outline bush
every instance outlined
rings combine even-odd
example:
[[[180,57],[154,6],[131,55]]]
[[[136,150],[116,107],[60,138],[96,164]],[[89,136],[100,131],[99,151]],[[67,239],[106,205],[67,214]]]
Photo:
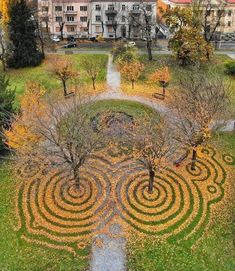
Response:
[[[225,65],[225,72],[226,74],[235,76],[235,61],[228,61],[230,62],[226,62]]]
[[[131,47],[126,44],[122,42],[118,42],[114,47],[112,50],[112,52],[114,60],[117,64],[126,63],[126,62],[129,63],[138,60],[138,53],[136,48],[135,47]]]

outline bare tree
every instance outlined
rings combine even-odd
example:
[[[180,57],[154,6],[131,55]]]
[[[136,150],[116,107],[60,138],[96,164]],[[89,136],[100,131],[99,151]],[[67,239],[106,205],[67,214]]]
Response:
[[[153,59],[152,52],[152,40],[156,30],[156,23],[154,11],[154,6],[148,3],[140,2],[132,7],[134,9],[129,12],[129,38],[134,28],[142,35],[142,38],[146,40],[146,46],[148,54],[148,59],[151,60]]]
[[[146,116],[146,118],[140,123],[136,125],[136,128],[133,134],[134,156],[142,165],[142,166],[148,170],[149,175],[149,179],[148,192],[153,194],[154,186],[154,180],[157,172],[161,171],[169,164],[169,160],[173,155],[176,149],[177,144],[173,140],[171,135],[172,133],[170,128],[167,124],[163,119],[157,119],[156,116]]]
[[[193,150],[192,157],[191,169],[195,170],[197,155],[197,148],[204,144],[206,144],[210,138],[213,128],[215,128],[216,121],[224,115],[228,108],[229,100],[229,86],[220,78],[216,78],[212,73],[210,76],[194,70],[184,75],[182,74],[179,81],[178,90],[175,90],[172,96],[171,106],[175,111],[177,117],[173,119],[175,128],[175,139],[183,145],[188,147]]]
[[[83,95],[78,95],[68,102],[55,96],[49,97],[46,101],[38,98],[32,100],[36,102],[32,105],[27,104],[27,108],[22,108],[22,114],[15,117],[11,130],[5,133],[6,138],[6,142],[16,154],[15,159],[22,161],[30,162],[33,156],[40,159],[44,164],[46,160],[55,167],[71,175],[76,184],[77,189],[80,189],[81,168],[87,160],[101,143],[102,135],[93,129],[87,107],[84,105],[91,101]],[[28,113],[30,108],[30,115]]]
[[[100,58],[101,59],[96,59],[88,57],[85,57],[81,62],[82,67],[90,78],[91,78],[94,91],[96,88],[95,81],[96,83],[97,78],[100,73],[105,62]]]
[[[194,19],[196,24],[201,28],[202,28],[203,36],[206,42],[210,43],[214,38],[216,32],[221,25],[222,21],[223,16],[224,18],[227,2],[223,0],[216,1],[216,2],[209,0],[197,0],[193,2],[192,6]]]

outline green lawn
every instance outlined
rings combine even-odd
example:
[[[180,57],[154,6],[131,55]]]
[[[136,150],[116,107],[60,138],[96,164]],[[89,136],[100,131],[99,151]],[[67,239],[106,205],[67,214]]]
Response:
[[[19,234],[13,230],[14,222],[14,199],[16,195],[16,181],[11,175],[9,164],[1,162],[0,165],[0,215],[1,219],[0,228],[0,270],[3,271],[50,271],[81,271],[86,270],[88,264],[87,260],[77,258],[66,252],[47,248],[36,245],[30,244],[21,239]]]
[[[235,270],[235,255],[233,242],[234,240],[234,225],[233,221],[234,197],[232,190],[228,203],[226,201],[226,207],[217,211],[216,219],[213,220],[206,235],[193,250],[187,247],[187,243],[183,245],[171,244],[167,242],[154,242],[151,238],[137,241],[130,241],[128,244],[128,263],[129,271],[201,271],[230,271]],[[235,156],[235,133],[223,133],[213,137],[213,143],[224,152],[231,154]]]
[[[25,68],[19,69],[11,69],[7,71],[7,75],[9,76],[11,85],[16,88],[16,95],[17,99],[24,92],[25,88],[25,83],[28,81],[38,82],[43,86],[49,91],[54,90],[61,88],[61,84],[54,76],[49,73],[49,67],[50,59],[54,58],[59,57],[70,59],[73,61],[75,70],[79,71],[78,83],[91,83],[90,80],[85,73],[80,64],[82,59],[87,58],[91,58],[96,60],[101,59],[103,60],[103,64],[101,68],[101,71],[97,79],[97,82],[105,82],[106,76],[106,67],[108,56],[103,54],[93,55],[95,54],[75,54],[73,55],[48,55],[41,65],[34,67]]]
[[[170,70],[171,76],[171,80],[168,88],[170,92],[173,87],[180,76],[184,73],[188,71],[189,67],[180,67],[175,59],[173,55],[160,55],[154,54],[154,61],[149,61],[147,55],[141,55],[140,58],[141,62],[146,66],[143,73],[138,81],[136,85],[135,90],[123,89],[129,94],[141,95],[151,97],[154,92],[154,88],[157,89],[155,84],[149,84],[148,79],[150,74],[160,67],[163,66],[168,66]],[[232,59],[226,55],[214,55],[210,63],[204,65],[201,69],[202,69],[206,72],[211,71],[218,75],[223,77],[229,84],[231,89],[231,97],[232,105],[235,105],[235,78],[231,76],[226,75],[224,72],[225,68],[224,67],[224,63]],[[123,85],[125,84],[125,80],[123,80]]]

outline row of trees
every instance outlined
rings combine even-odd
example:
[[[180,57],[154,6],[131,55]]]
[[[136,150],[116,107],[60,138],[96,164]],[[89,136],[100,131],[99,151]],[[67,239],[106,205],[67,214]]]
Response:
[[[4,134],[6,143],[20,161],[28,162],[34,157],[50,160],[53,164],[69,172],[73,172],[73,177],[76,181],[78,190],[80,185],[80,170],[90,155],[99,149],[100,145],[109,144],[105,125],[93,130],[89,108],[84,105],[93,102],[84,94],[76,96],[69,102],[54,96],[45,98],[43,87],[34,83],[27,85],[27,91],[20,101],[22,110],[20,115],[15,115],[11,129],[6,129]],[[204,74],[192,72],[190,76],[184,77],[179,82],[177,95],[171,101],[176,118],[164,120],[153,115],[146,115],[144,119],[135,122],[133,131],[120,140],[127,141],[133,149],[133,156],[149,171],[149,193],[153,192],[153,184],[156,174],[171,163],[175,152],[179,148],[186,146],[191,149],[193,154],[191,165],[192,170],[195,170],[198,149],[209,140],[216,119],[220,117],[225,111],[229,102],[227,85],[223,81],[213,77],[207,78]]]

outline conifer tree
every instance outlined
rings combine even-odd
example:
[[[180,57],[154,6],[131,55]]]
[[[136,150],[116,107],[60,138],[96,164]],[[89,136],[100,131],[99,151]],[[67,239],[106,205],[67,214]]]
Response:
[[[17,68],[31,66],[35,66],[39,64],[42,60],[43,56],[39,51],[37,47],[36,34],[36,27],[32,12],[25,0],[20,0],[12,3],[10,9],[9,32],[9,36],[12,46],[8,60],[8,66],[11,67]]]

